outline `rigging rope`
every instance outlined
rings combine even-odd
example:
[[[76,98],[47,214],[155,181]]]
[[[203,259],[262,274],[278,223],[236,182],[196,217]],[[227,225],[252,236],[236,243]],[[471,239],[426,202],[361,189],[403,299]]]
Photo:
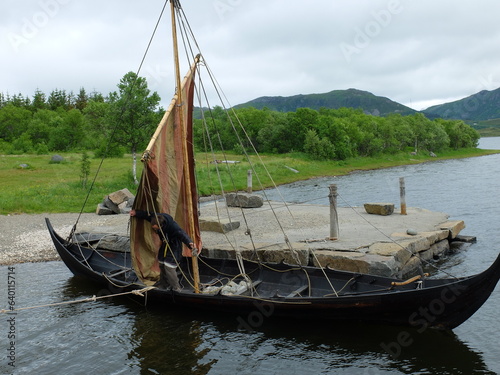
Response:
[[[134,79],[132,83],[129,87],[128,91],[125,95],[125,101],[121,109],[120,114],[120,119],[124,113],[128,103],[131,98],[131,94],[133,89],[134,88],[139,77],[140,72],[150,48],[152,42],[156,34],[158,27],[163,16],[165,10],[169,0],[165,0],[165,2],[159,16],[140,63],[135,75]],[[98,167],[84,201],[82,205],[81,209],[77,218],[68,237],[68,241],[71,239],[76,230],[77,225],[88,201],[95,184],[98,176],[100,172],[105,159],[108,153],[111,142],[114,138],[114,136],[118,130],[119,122],[117,122],[113,128],[108,141],[106,145],[106,149],[101,159]]]
[[[9,313],[40,308],[59,306],[87,302],[94,302],[98,300],[115,297],[129,295],[131,294],[143,297],[147,297],[147,292],[156,288],[154,287],[150,286],[137,290],[136,289],[126,292],[118,293],[109,295],[99,296],[94,295],[90,297],[78,300],[60,302],[48,304],[26,307],[17,308],[12,310],[8,309],[4,309],[0,310],[0,314]]]

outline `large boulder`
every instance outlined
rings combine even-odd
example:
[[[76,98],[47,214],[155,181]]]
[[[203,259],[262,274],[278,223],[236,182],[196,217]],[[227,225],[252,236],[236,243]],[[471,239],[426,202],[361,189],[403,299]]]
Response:
[[[244,193],[230,193],[226,195],[226,204],[230,207],[255,208],[263,206],[263,198],[259,195]]]

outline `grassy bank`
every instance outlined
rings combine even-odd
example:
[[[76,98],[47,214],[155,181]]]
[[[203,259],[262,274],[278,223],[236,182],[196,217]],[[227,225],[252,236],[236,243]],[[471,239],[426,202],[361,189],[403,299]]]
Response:
[[[80,212],[95,174],[101,161],[92,158],[90,177],[85,189],[80,180],[81,154],[63,154],[64,163],[50,164],[50,156],[44,155],[0,155],[0,214],[60,212]],[[438,160],[472,157],[496,153],[498,151],[473,149],[463,149],[458,151],[449,151],[436,158],[432,158],[424,154],[412,155],[405,153],[394,155],[385,155],[375,158],[355,158],[344,161],[313,161],[301,154],[273,155],[260,155],[276,185],[315,177],[346,174],[355,170],[366,170]],[[229,155],[228,158],[239,163],[226,165],[222,164],[215,165],[207,162],[206,154],[197,154],[198,178],[200,194],[207,195],[220,190],[217,175],[219,174],[227,191],[234,190],[232,180],[238,190],[246,189],[247,172],[251,165],[240,155]],[[136,188],[133,182],[131,172],[132,160],[130,156],[122,158],[105,159],[95,185],[90,194],[83,212],[94,212],[97,205],[107,194],[126,187],[135,194]],[[263,167],[257,164],[254,176],[254,189],[258,190],[260,185],[267,187],[272,186],[273,182],[268,177]],[[20,168],[19,164],[27,164],[28,168]],[[138,168],[140,173],[141,167],[140,162]],[[223,160],[222,156],[215,157]]]

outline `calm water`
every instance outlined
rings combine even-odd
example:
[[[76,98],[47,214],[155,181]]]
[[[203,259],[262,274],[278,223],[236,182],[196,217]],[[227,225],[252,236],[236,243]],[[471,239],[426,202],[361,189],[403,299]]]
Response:
[[[244,374],[366,374],[500,374],[500,349],[498,345],[500,298],[497,287],[489,301],[468,321],[452,332],[416,331],[394,327],[352,326],[339,326],[323,323],[309,324],[271,320],[251,332],[239,330],[236,317],[181,310],[162,311],[146,308],[126,299],[117,299],[72,305],[42,308],[17,313],[13,332],[7,320],[13,316],[0,315],[0,373],[27,374]],[[327,204],[328,184],[337,183],[342,205],[360,205],[367,201],[399,201],[399,177],[406,177],[407,206],[416,206],[449,213],[452,219],[464,219],[468,227],[461,233],[477,236],[477,243],[451,257],[441,266],[457,276],[479,272],[490,264],[500,250],[498,238],[500,218],[500,155],[430,163],[369,172],[355,173],[349,176],[315,180],[289,185],[282,189],[283,195],[297,202],[310,201]],[[84,298],[102,293],[96,286],[74,278],[61,262],[15,265],[15,301],[18,306],[30,306]],[[7,287],[8,267],[0,267],[0,309],[8,305]],[[9,367],[9,333],[15,333],[15,368]],[[481,147],[500,149],[500,138],[482,140]],[[407,346],[394,344],[403,330],[408,334]]]

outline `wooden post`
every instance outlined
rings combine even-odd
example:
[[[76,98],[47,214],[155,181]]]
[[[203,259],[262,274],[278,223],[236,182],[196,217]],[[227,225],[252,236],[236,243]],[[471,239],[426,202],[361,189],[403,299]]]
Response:
[[[252,171],[251,169],[247,171],[247,193],[252,193]]]
[[[329,240],[337,240],[339,237],[339,226],[338,222],[337,201],[337,187],[335,183],[329,186],[330,194],[329,193],[330,206],[330,235]]]
[[[401,215],[407,215],[406,200],[405,186],[405,182],[404,177],[400,177],[399,181],[400,187],[400,193],[401,211]]]

